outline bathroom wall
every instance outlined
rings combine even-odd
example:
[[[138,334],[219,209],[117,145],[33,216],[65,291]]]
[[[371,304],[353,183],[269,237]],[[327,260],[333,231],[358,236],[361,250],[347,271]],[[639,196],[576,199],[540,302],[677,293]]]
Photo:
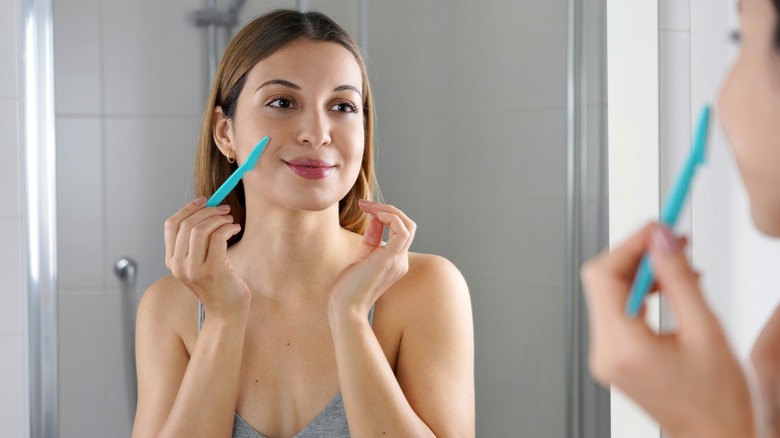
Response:
[[[60,437],[107,436],[130,436],[131,419],[125,375],[129,357],[124,350],[120,285],[112,270],[119,257],[132,256],[139,264],[138,296],[153,282],[165,273],[162,225],[165,219],[194,197],[190,186],[192,161],[206,89],[205,58],[201,32],[188,21],[189,14],[201,6],[200,0],[174,0],[163,2],[148,0],[58,0],[54,5],[55,77],[58,166],[58,200]]]
[[[21,53],[20,4],[19,0],[0,0],[0,57],[0,157],[0,197],[3,201],[0,205],[0,277],[3,283],[0,294],[0,430],[4,436],[13,437],[29,436],[29,415],[28,403],[26,291],[23,270],[24,253],[22,249],[22,206],[21,202],[22,186],[21,159],[22,155],[20,121],[20,99],[21,91],[19,86]]]
[[[474,315],[475,343],[477,436],[565,436],[564,312],[565,308],[564,267],[566,188],[566,2],[562,0],[469,2],[431,1],[369,2],[368,18],[370,66],[377,105],[378,173],[384,199],[403,208],[419,224],[413,250],[445,255],[459,267],[469,284]]]

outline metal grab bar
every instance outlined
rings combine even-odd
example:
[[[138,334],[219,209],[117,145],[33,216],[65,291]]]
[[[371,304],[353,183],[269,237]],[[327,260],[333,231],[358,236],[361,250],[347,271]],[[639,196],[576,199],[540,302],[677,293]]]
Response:
[[[122,284],[122,293],[125,297],[122,306],[122,319],[125,330],[124,339],[126,359],[128,364],[127,371],[128,400],[130,408],[131,420],[134,419],[137,401],[137,381],[135,357],[135,333],[136,311],[136,294],[137,274],[138,270],[136,261],[129,257],[125,257],[116,262],[114,268],[114,272],[120,280]]]

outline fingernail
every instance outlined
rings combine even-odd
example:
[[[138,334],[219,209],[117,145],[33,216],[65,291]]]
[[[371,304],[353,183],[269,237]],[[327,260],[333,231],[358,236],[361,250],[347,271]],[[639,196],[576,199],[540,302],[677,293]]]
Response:
[[[359,199],[358,202],[359,204],[363,204],[365,205],[370,204],[370,201],[369,201],[365,199]]]
[[[226,212],[230,210],[230,205],[224,204],[226,205],[220,205],[218,208],[219,210],[224,211]]]
[[[233,221],[233,216],[231,215],[227,215],[223,217],[225,218],[225,219],[231,222]]]
[[[202,197],[197,198],[194,202],[195,205],[200,206],[204,205],[206,203],[207,199],[207,198],[202,196]]]
[[[681,248],[680,242],[672,233],[668,228],[662,226],[655,230],[652,235],[652,239],[655,246],[664,254],[669,254],[679,252]]]

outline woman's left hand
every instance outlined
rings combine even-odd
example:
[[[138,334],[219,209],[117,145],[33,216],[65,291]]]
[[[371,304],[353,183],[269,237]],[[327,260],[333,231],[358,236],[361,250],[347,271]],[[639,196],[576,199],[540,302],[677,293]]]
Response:
[[[360,200],[359,205],[363,211],[373,216],[365,232],[360,251],[356,259],[343,270],[334,281],[331,290],[329,312],[331,317],[344,313],[367,314],[370,308],[389,287],[406,274],[408,267],[408,251],[415,234],[416,224],[397,208],[390,205]],[[390,230],[386,244],[382,246],[382,237],[385,226]]]

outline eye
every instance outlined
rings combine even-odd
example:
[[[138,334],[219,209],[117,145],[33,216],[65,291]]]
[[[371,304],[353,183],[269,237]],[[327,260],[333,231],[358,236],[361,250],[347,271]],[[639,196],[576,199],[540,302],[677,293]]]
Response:
[[[291,100],[284,97],[277,97],[268,102],[266,105],[267,106],[275,108],[279,110],[284,110],[291,109],[295,106]]]
[[[742,37],[741,32],[739,29],[734,29],[729,32],[729,40],[734,43],[736,44],[740,44],[741,42]]]
[[[330,108],[339,112],[355,113],[359,112],[357,106],[350,102],[341,102]]]

